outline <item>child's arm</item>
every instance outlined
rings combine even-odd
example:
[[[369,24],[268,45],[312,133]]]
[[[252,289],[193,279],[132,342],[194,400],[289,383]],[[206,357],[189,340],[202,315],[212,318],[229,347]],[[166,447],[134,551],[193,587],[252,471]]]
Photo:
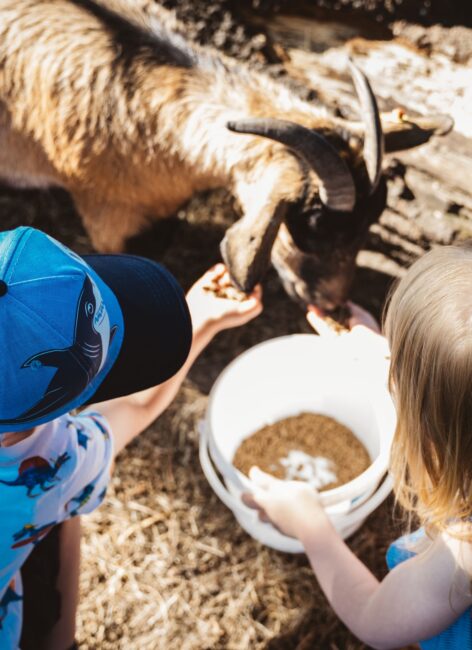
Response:
[[[257,316],[262,311],[261,288],[257,287],[251,295],[241,301],[218,297],[207,287],[217,285],[223,289],[232,285],[224,265],[219,264],[204,275],[188,292],[187,299],[192,319],[193,329],[193,339],[188,358],[180,370],[170,379],[159,385],[132,395],[96,404],[90,407],[106,417],[111,426],[115,444],[115,453],[121,451],[128,443],[148,426],[164,411],[174,398],[194,361],[217,333],[221,330],[242,325]]]
[[[249,476],[258,487],[252,496],[246,495],[244,500],[248,505],[258,508],[263,518],[268,518],[284,533],[301,540],[319,583],[335,612],[354,634],[371,647],[381,649],[395,648],[432,637],[444,630],[466,609],[472,605],[470,578],[472,574],[472,555],[470,546],[444,534],[439,536],[427,551],[399,565],[380,583],[368,569],[350,550],[333,527],[318,500],[316,492],[305,484],[297,481],[280,481],[253,467]]]
[[[444,534],[439,536],[427,551],[399,565],[380,583],[368,569],[349,549],[330,522],[319,501],[315,490],[300,482],[280,481],[254,468],[249,475],[258,488],[253,495],[246,495],[244,499],[247,504],[258,509],[263,519],[267,518],[288,535],[298,538],[302,542],[319,583],[334,610],[355,635],[370,646],[379,649],[394,648],[434,636],[449,626],[472,602],[470,579],[472,572],[472,554],[470,546]],[[356,351],[375,367],[382,367],[388,363],[388,345],[373,316],[351,302],[350,332],[339,335],[348,352]],[[307,316],[309,323],[323,336],[338,336],[323,317],[323,312],[310,306]]]

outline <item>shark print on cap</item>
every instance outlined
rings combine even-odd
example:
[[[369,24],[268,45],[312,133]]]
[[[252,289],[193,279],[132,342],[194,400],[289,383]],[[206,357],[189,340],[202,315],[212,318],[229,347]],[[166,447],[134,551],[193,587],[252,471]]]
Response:
[[[74,341],[70,347],[62,349],[53,349],[40,352],[30,357],[22,364],[22,368],[36,368],[45,366],[57,368],[42,398],[29,409],[13,418],[0,420],[0,424],[12,424],[31,421],[55,411],[62,406],[71,402],[86,389],[103,365],[110,344],[116,331],[116,325],[109,329],[109,340],[104,341],[100,329],[106,316],[106,312],[102,302],[97,306],[97,297],[93,282],[87,274],[84,281],[77,305],[74,337]]]

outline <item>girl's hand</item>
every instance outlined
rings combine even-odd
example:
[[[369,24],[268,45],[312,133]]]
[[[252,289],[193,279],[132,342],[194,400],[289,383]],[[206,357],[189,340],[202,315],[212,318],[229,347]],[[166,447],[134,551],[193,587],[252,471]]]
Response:
[[[292,537],[298,538],[302,537],[305,530],[308,526],[312,528],[329,520],[320,502],[316,490],[302,481],[282,481],[262,471],[256,467],[252,467],[249,473],[249,477],[256,487],[253,494],[243,494],[243,502],[247,505],[258,510],[260,519],[264,521],[269,521],[283,533]]]
[[[339,337],[340,344],[344,345],[347,354],[361,359],[366,363],[371,364],[373,368],[379,368],[384,374],[388,369],[390,354],[388,343],[385,337],[381,334],[379,325],[376,320],[369,312],[352,302],[347,302],[351,315],[348,323],[350,329],[340,333],[336,331],[331,320],[323,311],[314,305],[309,305],[307,313],[307,319],[310,324],[318,333],[322,337]]]
[[[351,330],[358,326],[362,326],[380,335],[381,332],[379,324],[372,314],[355,303],[350,301],[347,304],[351,314],[349,321],[349,326]]]
[[[194,331],[202,330],[213,335],[224,329],[240,326],[251,320],[261,313],[263,307],[262,302],[262,290],[259,284],[250,295],[246,295],[236,289],[232,283],[228,272],[224,264],[217,264],[204,274],[192,287],[187,294],[187,300],[192,318]]]
[[[349,327],[349,331],[339,334],[336,330],[332,322],[323,311],[314,305],[309,305],[307,313],[307,319],[311,326],[322,336],[328,336],[337,335],[345,336],[354,330],[358,327],[364,328],[376,334],[380,334],[380,328],[378,323],[372,314],[355,303],[348,301],[347,305],[350,311],[351,315],[348,322]]]

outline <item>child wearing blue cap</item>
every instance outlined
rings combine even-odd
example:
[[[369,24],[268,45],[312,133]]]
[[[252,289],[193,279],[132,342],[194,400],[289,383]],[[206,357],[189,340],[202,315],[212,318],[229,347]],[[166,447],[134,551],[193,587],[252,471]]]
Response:
[[[74,647],[74,625],[77,596],[80,529],[77,516],[93,511],[104,499],[114,456],[168,407],[194,360],[219,330],[245,324],[262,310],[260,287],[241,302],[219,297],[207,288],[230,286],[229,276],[222,264],[209,271],[196,283],[185,297],[172,275],[151,260],[126,255],[88,256],[83,259],[45,234],[29,227],[0,233],[0,341],[3,357],[0,397],[0,650],[40,648],[63,650]],[[23,612],[28,600],[27,583],[24,591],[21,571],[48,542],[55,553],[54,586],[57,612],[51,620],[43,620],[43,638],[25,632],[20,642]],[[73,416],[70,411],[93,402],[92,406]],[[45,567],[39,560],[35,573],[41,573]],[[42,604],[36,601],[31,608],[40,610]]]

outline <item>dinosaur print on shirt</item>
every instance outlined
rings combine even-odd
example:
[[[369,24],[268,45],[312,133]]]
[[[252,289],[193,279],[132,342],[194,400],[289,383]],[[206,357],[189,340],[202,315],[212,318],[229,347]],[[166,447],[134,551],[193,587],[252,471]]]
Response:
[[[54,521],[39,527],[32,524],[26,524],[23,529],[14,534],[13,537],[16,543],[11,546],[12,549],[16,549],[31,543],[35,547],[56,523]]]
[[[13,602],[21,601],[23,596],[19,596],[14,590],[15,583],[13,579],[8,586],[3,596],[0,600],[0,631],[3,627],[3,623],[8,613],[8,606]]]
[[[36,456],[26,459],[20,464],[17,478],[12,481],[0,479],[0,483],[10,486],[23,486],[27,488],[27,496],[33,498],[39,496],[39,494],[33,494],[34,487],[38,486],[42,492],[50,491],[60,479],[57,475],[59,470],[70,458],[69,453],[63,453],[51,464],[46,460],[40,456]]]

